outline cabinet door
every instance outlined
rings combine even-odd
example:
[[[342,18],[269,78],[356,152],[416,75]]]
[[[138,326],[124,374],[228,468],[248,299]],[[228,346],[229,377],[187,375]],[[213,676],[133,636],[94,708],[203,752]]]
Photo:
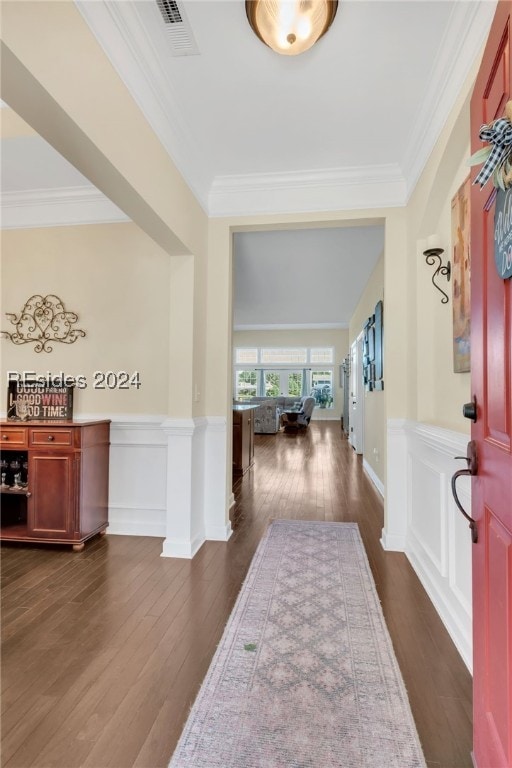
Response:
[[[74,516],[74,470],[75,460],[73,454],[57,453],[50,454],[33,452],[29,458],[29,489],[32,495],[29,499],[28,512],[28,525],[29,533],[39,537],[58,538],[66,538],[72,535]]]
[[[242,465],[242,471],[245,472],[251,466],[253,458],[254,444],[253,417],[253,410],[249,410],[242,413],[242,443],[241,447],[242,453],[241,461]]]
[[[254,458],[254,410],[250,410],[248,413],[249,417],[247,426],[249,433],[249,446],[248,465],[251,466],[253,462]]]

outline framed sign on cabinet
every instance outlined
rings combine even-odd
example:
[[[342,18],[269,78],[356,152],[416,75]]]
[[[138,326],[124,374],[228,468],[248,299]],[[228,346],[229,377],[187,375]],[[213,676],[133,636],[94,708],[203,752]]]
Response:
[[[73,387],[57,379],[45,381],[40,379],[32,380],[24,380],[12,380],[8,381],[7,402],[7,416],[9,420],[52,421],[73,420]]]

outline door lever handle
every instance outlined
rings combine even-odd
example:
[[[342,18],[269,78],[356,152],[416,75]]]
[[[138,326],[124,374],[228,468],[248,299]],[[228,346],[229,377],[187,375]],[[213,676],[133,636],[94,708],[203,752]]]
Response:
[[[468,521],[473,543],[478,543],[478,536],[477,523],[464,509],[458,497],[456,486],[457,479],[462,476],[473,476],[477,474],[478,468],[476,445],[476,441],[469,441],[467,449],[467,455],[463,457],[459,456],[454,458],[458,460],[461,459],[466,461],[468,465],[466,469],[456,471],[452,477],[451,482],[451,486],[452,492],[456,505],[462,514]]]

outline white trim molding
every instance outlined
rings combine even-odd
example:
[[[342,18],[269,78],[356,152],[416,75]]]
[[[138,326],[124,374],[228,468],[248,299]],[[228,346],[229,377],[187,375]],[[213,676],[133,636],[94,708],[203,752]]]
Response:
[[[232,492],[226,501],[227,455],[227,421],[225,417],[207,417],[207,422],[205,440],[205,488],[204,509],[205,535],[207,540],[226,541],[230,538],[232,531],[229,515]],[[231,467],[229,476],[231,480]]]
[[[1,229],[9,229],[39,228],[88,224],[125,222],[130,220],[122,211],[95,187],[78,186],[49,189],[37,189],[3,193],[0,198],[1,216]]]
[[[438,47],[440,54],[435,63],[428,89],[421,99],[410,139],[406,146],[401,166],[407,185],[407,200],[409,199],[475,61],[485,44],[496,8],[496,0],[486,0],[485,2],[453,3],[453,7],[447,27]]]
[[[385,515],[384,527],[382,534],[381,543],[384,549],[391,551],[405,551],[407,523],[407,493],[404,470],[407,464],[407,436],[406,431],[407,421],[403,419],[388,419],[387,426],[386,476]]]
[[[339,322],[337,323],[321,323],[299,324],[240,324],[233,327],[233,331],[257,331],[280,330],[345,330],[349,328],[349,322]]]
[[[206,540],[203,509],[204,493],[204,435],[206,419],[184,419],[168,418],[162,424],[162,429],[167,436],[167,499],[166,538],[163,544],[162,556],[169,557],[192,558]]]
[[[208,198],[208,212],[211,217],[275,214],[321,211],[352,210],[404,206],[406,201],[406,182],[397,164],[386,164],[382,166],[334,168],[320,170],[283,173],[263,173],[246,175],[217,176],[213,181]]]
[[[206,195],[211,179],[204,174],[209,162],[204,150],[193,138],[194,133],[182,114],[172,84],[165,67],[165,59],[157,53],[168,49],[160,14],[156,3],[145,3],[145,12],[142,17],[137,3],[75,0],[75,4],[116,71],[202,207],[206,211]]]
[[[467,523],[455,506],[450,487],[451,476],[461,466],[455,461],[454,456],[465,455],[468,435],[432,425],[403,420],[389,420],[387,435],[387,489],[385,526],[381,542],[385,549],[404,551],[441,618],[464,661],[471,671],[472,661],[471,537]],[[469,478],[462,478],[458,489],[461,500],[468,510],[471,506],[471,490]]]
[[[363,469],[368,475],[373,484],[383,499],[385,496],[385,487],[384,485],[376,473],[366,459],[363,456]]]

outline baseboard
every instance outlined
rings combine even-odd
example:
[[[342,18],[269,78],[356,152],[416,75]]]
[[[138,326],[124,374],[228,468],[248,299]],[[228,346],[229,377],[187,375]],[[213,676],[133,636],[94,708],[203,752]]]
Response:
[[[386,530],[382,528],[382,533],[380,541],[381,545],[385,551],[394,551],[403,552],[405,549],[406,541],[404,536],[394,535],[387,534]]]
[[[431,569],[423,564],[420,550],[417,550],[413,543],[409,540],[406,550],[406,555],[448,632],[468,669],[472,674],[472,647],[471,628],[466,632],[456,617],[461,608],[454,597],[451,605],[447,602],[452,596],[448,590],[443,590],[437,587],[431,573]]]
[[[186,559],[192,559],[206,540],[203,535],[193,540],[182,540],[166,538],[163,544],[161,557],[170,557]]]
[[[108,534],[126,535],[151,536],[165,538],[166,534],[166,511],[165,506],[158,507],[134,506],[113,503],[109,503],[109,527],[107,530]]]
[[[371,466],[363,456],[363,468],[376,488],[380,495],[384,498],[385,493],[385,489],[384,485]]]
[[[225,526],[215,526],[207,527],[205,534],[207,540],[218,541],[228,541],[233,532],[229,521]]]

